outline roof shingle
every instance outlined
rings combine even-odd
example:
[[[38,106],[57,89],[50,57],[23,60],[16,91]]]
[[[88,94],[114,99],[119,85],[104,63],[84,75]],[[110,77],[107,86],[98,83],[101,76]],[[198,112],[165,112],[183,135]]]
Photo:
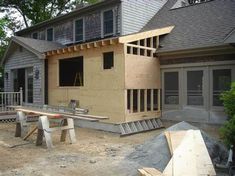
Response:
[[[162,52],[182,50],[214,46],[222,45],[224,44],[224,40],[231,32],[235,27],[235,1],[231,0],[214,0],[207,2],[190,6],[175,9],[171,9],[177,0],[169,0],[164,6],[148,23],[141,31],[151,30],[156,28],[160,28],[172,25],[176,26],[171,33],[161,38],[160,42],[163,47],[158,51]]]

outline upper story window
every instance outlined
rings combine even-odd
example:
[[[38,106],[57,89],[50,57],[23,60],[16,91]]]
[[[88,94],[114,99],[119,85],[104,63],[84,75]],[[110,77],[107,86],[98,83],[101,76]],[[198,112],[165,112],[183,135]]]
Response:
[[[48,28],[46,32],[47,32],[46,35],[47,33],[46,37],[47,35],[47,41],[53,41],[53,28]]]
[[[79,19],[75,21],[75,42],[79,42],[84,40],[84,23],[83,19]]]
[[[114,31],[114,15],[113,10],[107,10],[109,11],[104,11],[103,14],[103,34],[104,36],[113,35]]]
[[[106,52],[108,53],[103,53],[103,69],[112,69],[114,66],[114,53],[112,52]]]
[[[36,32],[32,34],[32,38],[34,39],[38,39],[38,33]]]

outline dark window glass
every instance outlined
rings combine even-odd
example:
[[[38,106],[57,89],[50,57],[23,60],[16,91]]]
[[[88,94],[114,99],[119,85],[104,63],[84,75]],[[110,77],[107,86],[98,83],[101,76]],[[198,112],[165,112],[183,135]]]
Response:
[[[158,89],[154,89],[153,92],[153,110],[156,110],[154,111],[158,110]]]
[[[113,10],[108,10],[110,11],[105,11],[103,14],[103,31],[104,35],[106,35],[113,34],[114,29],[113,22],[114,24],[113,17]]]
[[[203,102],[203,71],[201,70],[197,71],[188,71],[187,74],[187,104],[190,105],[201,105],[205,104]]]
[[[179,104],[179,83],[178,72],[165,72],[164,75],[164,84],[165,100],[165,104]]]
[[[127,90],[127,109],[130,110],[130,106],[131,96],[131,90]]]
[[[114,67],[114,53],[112,52],[106,52],[108,53],[103,53],[103,69],[110,69]]]
[[[219,70],[213,70],[213,106],[221,106],[223,105],[221,100],[220,99],[220,95],[222,92],[230,89],[231,81],[231,70],[229,69],[221,69]]]
[[[83,86],[84,74],[83,59],[82,55],[81,57],[72,58],[68,59],[65,59],[59,60],[59,85],[62,86]]]
[[[145,109],[145,91],[146,90],[142,89],[140,91],[140,112],[143,112]]]
[[[83,19],[78,19],[80,20],[76,20],[75,23],[75,41],[83,41]]]
[[[147,111],[151,111],[151,89],[147,89]]]
[[[138,110],[138,92],[135,88],[133,91],[133,112],[137,112]]]
[[[49,28],[48,30],[47,28],[47,40],[49,41],[53,41],[53,28]]]
[[[34,32],[32,36],[33,38],[34,39],[38,39],[38,33],[36,32],[35,33]]]

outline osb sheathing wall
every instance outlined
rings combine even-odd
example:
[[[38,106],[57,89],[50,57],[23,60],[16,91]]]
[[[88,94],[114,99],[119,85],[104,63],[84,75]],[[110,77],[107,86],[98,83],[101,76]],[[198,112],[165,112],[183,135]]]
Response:
[[[128,89],[160,89],[161,87],[160,74],[160,66],[159,59],[155,57],[150,57],[135,55],[129,54],[125,54],[125,88]],[[159,111],[149,111],[134,113],[129,113],[127,109],[126,107],[125,114],[126,120],[127,121],[131,121],[145,119],[157,117],[161,116]],[[127,99],[125,99],[125,103],[127,108]],[[125,94],[127,94],[127,91],[125,91]]]
[[[104,122],[113,123],[120,123],[125,121],[125,100],[124,81],[125,77],[124,64],[124,54],[123,45],[119,44],[117,45],[109,45],[101,47],[89,49],[85,49],[81,51],[71,53],[63,54],[52,56],[48,58],[48,78],[49,104],[54,105],[67,105],[71,99],[79,100],[80,107],[89,109],[89,114],[105,116],[109,117],[109,120],[105,120]],[[58,76],[59,71],[58,60],[66,58],[76,57],[79,56],[84,56],[84,87],[59,87],[59,80]],[[114,68],[110,70],[103,70],[103,52],[109,52],[114,50]]]

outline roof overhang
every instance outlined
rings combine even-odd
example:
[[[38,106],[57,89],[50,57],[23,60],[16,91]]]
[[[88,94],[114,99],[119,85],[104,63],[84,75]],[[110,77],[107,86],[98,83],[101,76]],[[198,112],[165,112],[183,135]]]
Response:
[[[156,56],[158,57],[165,58],[163,57],[170,58],[179,58],[191,56],[202,56],[211,55],[228,54],[235,54],[235,49],[232,45],[228,44],[222,44],[218,45],[214,45],[202,47],[194,48],[190,48],[179,50],[160,51],[158,51],[156,52]]]
[[[146,38],[157,36],[168,34],[174,29],[174,26],[167,26],[169,27],[159,28],[154,30],[146,31],[138,33],[136,33],[124,36],[119,37],[119,43],[125,43],[132,42],[138,40],[140,40]]]
[[[38,51],[34,49],[28,45],[22,42],[16,38],[14,37],[12,37],[5,52],[1,61],[1,65],[5,65],[4,64],[6,60],[10,54],[11,52],[12,54],[13,43],[15,43],[21,46],[34,54],[40,59],[45,59],[46,55],[45,54]]]
[[[65,48],[58,49],[45,52],[45,55],[49,57],[51,56],[69,53],[82,51],[82,50],[95,48],[99,47],[103,47],[108,45],[121,44],[130,45],[132,44],[128,44],[131,42],[144,39],[162,35],[168,34],[173,30],[174,26],[168,26],[170,27],[161,28],[153,30],[136,33],[129,35],[118,37],[102,39],[103,40],[94,41],[86,43],[77,44],[75,45],[69,46]],[[150,49],[154,49],[154,53],[156,50],[156,48],[147,48]],[[139,46],[135,46],[133,47],[137,47]],[[145,48],[147,47],[143,47],[141,48]]]

